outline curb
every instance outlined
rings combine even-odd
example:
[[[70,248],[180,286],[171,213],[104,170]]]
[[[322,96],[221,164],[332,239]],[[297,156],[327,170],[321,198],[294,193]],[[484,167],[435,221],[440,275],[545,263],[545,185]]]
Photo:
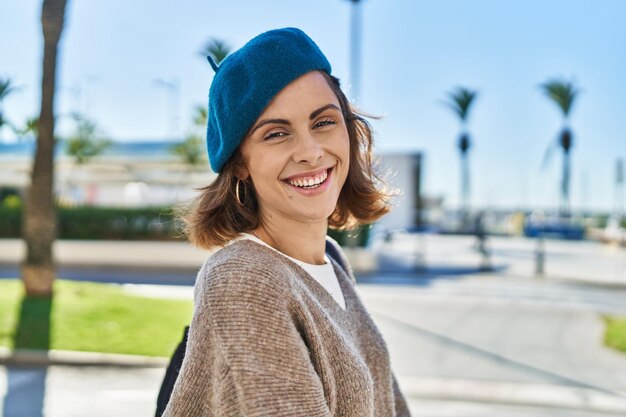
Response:
[[[168,364],[170,359],[168,358],[106,353],[56,350],[41,350],[21,349],[11,350],[7,348],[0,348],[0,365],[35,366],[68,365],[66,366],[107,366],[130,367],[161,367],[165,368]]]
[[[398,379],[402,391],[407,398],[452,401],[467,401],[471,402],[543,407],[553,407],[557,409],[565,409],[591,411],[622,416],[626,415],[626,391],[612,393],[596,389],[583,388],[571,386],[548,384],[501,382],[499,381],[420,377],[400,375]]]

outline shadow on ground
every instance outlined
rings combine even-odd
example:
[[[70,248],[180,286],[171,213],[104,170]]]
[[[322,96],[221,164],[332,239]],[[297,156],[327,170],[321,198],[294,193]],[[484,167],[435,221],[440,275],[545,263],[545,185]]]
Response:
[[[435,265],[426,267],[406,268],[408,267],[401,268],[391,265],[383,265],[375,271],[357,274],[357,282],[369,284],[409,285],[428,286],[435,280],[447,279],[452,280],[475,274],[502,273],[509,267],[506,265],[499,265],[488,268],[469,266],[439,266]]]
[[[7,390],[3,406],[5,417],[43,417],[47,368],[18,366],[7,366]],[[21,301],[19,317],[14,334],[14,349],[25,349],[50,350],[50,318],[52,306],[52,297],[25,297]]]

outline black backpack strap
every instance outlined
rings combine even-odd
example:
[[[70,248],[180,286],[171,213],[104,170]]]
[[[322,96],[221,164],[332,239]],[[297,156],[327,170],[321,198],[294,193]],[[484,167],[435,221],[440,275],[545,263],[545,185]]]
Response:
[[[346,274],[354,284],[356,284],[355,280],[350,275],[348,267],[345,262],[343,257],[340,253],[335,243],[327,238],[325,247],[326,253],[329,257],[337,262]]]
[[[171,359],[166,371],[157,399],[156,417],[161,417],[164,412],[170,398],[177,378],[180,371],[185,353],[186,346],[188,338],[189,326],[185,326],[183,338],[177,347]]]

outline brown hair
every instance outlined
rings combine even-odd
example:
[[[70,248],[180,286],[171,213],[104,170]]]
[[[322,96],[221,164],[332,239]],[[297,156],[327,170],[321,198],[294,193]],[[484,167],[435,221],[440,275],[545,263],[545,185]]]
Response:
[[[254,188],[248,180],[238,180],[238,172],[244,162],[238,147],[215,180],[206,186],[195,189],[201,193],[189,203],[184,203],[174,208],[175,215],[184,225],[182,231],[195,246],[210,250],[217,246],[222,246],[242,232],[248,231],[257,227],[259,222],[257,201]],[[371,224],[390,211],[389,199],[394,193],[388,192],[374,168],[372,130],[370,124],[364,117],[379,118],[360,111],[350,104],[340,87],[340,79],[321,71],[339,101],[349,137],[350,148],[349,155],[349,170],[346,181],[340,193],[335,210],[328,219],[329,227],[338,230],[352,229],[362,224]]]

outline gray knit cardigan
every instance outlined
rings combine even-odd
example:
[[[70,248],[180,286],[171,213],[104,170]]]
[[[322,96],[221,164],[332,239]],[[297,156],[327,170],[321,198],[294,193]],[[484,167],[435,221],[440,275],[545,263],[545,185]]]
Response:
[[[373,417],[411,416],[391,368],[388,350],[382,336],[356,292],[354,275],[350,269],[346,271],[333,259],[333,265],[346,301],[346,310],[342,309],[324,287],[298,265],[275,251],[251,240],[240,240],[219,250],[208,259],[198,273],[194,293],[194,311],[184,360],[164,417],[234,416]],[[349,265],[336,242],[329,238],[336,247],[345,265]]]

